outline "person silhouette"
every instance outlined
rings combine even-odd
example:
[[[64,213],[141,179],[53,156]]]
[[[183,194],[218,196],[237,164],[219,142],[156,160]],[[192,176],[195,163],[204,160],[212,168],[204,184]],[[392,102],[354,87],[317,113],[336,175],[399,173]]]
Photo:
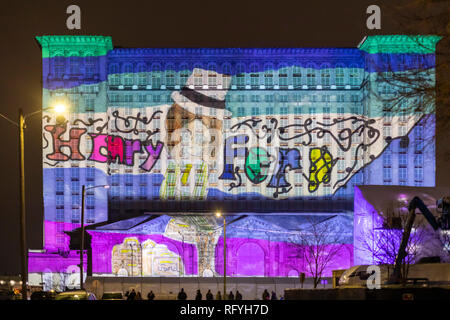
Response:
[[[202,295],[200,289],[198,289],[197,292],[195,299],[196,300],[202,300]]]
[[[136,296],[136,293],[134,289],[132,289],[131,293],[129,295],[127,300],[135,300]]]
[[[216,300],[222,300],[222,298],[221,291],[218,291],[216,295]]]
[[[236,293],[235,300],[242,300],[242,295],[241,294],[237,289]]]
[[[187,298],[187,296],[185,292],[184,293],[184,288],[181,288],[181,291],[179,293],[177,298],[179,299],[177,300],[186,300]]]
[[[150,300],[154,300],[155,296],[155,295],[152,290],[148,293],[147,297],[149,301]]]
[[[234,295],[232,291],[231,290],[228,296],[228,300],[234,300]]]
[[[212,294],[210,289],[208,289],[208,291],[206,295],[206,300],[212,300],[214,299],[213,294]]]

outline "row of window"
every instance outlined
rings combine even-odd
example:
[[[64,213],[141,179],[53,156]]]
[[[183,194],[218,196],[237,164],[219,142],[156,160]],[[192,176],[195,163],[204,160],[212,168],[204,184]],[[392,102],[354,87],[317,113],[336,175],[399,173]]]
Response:
[[[399,185],[410,185],[408,178],[408,168],[406,167],[399,167],[398,170],[398,177]],[[417,184],[421,185],[423,184],[424,176],[424,171],[423,167],[415,167],[414,170],[414,181],[417,186]],[[392,171],[393,171],[391,167],[383,167],[383,180],[385,184],[388,184],[392,183]]]
[[[85,57],[83,58],[75,56],[69,57],[67,64],[65,57],[61,56],[56,56],[53,60],[53,74],[55,78],[62,78],[66,75],[81,75],[85,78],[91,78],[98,73],[99,66],[98,65],[98,57],[92,56]]]
[[[212,73],[206,76],[200,73],[193,76],[193,85],[198,87],[206,85],[213,87],[220,85],[227,88],[231,85],[235,85],[241,87],[248,85],[254,87],[258,87],[262,85],[269,87],[276,85],[283,87],[291,85],[297,87],[304,85],[311,86],[321,85],[326,86],[334,85],[339,86],[349,85],[356,86],[360,86],[360,78],[359,71],[353,71],[350,69],[348,75],[343,70],[337,69],[332,76],[329,69],[323,70],[311,70],[307,74],[297,73],[290,74],[286,73],[267,71],[263,74],[256,73],[252,74],[244,73],[231,77],[227,75],[219,75]],[[170,70],[168,70],[163,73],[127,73],[121,74],[117,73],[113,73],[108,76],[109,84],[114,86],[123,85],[127,86],[138,85],[151,85],[155,88],[159,88],[163,85],[170,87],[186,85],[190,73],[176,73]]]
[[[326,103],[335,102],[346,102],[361,103],[361,97],[356,94],[348,95],[342,94],[332,95],[328,94],[320,95],[284,94],[228,94],[226,98],[228,102],[303,102],[322,102]],[[130,94],[128,93],[124,94],[110,93],[108,96],[110,102],[138,102],[171,103],[172,99],[170,94]],[[92,98],[85,98],[85,104],[87,107],[91,105],[96,101]],[[216,96],[212,95],[210,96],[213,98]]]

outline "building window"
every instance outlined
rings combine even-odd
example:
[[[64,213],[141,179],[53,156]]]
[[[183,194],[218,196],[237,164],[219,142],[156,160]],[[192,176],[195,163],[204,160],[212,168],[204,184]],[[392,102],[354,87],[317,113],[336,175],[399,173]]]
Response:
[[[423,180],[423,168],[421,167],[415,167],[414,172],[414,177],[416,182],[422,182]]]
[[[387,167],[391,167],[392,163],[392,154],[389,152],[385,152],[383,155],[383,166]]]
[[[109,75],[111,83],[111,85],[120,85],[120,79],[119,70],[119,66],[116,64],[111,64],[110,67],[109,71]]]
[[[161,86],[161,66],[158,64],[156,63],[152,65],[152,87],[155,89],[159,89]]]
[[[75,181],[79,180],[79,173],[80,175],[79,167],[72,167],[71,170],[71,179],[72,181],[77,180]]]
[[[182,64],[180,67],[180,85],[185,86],[189,76],[189,72],[187,64]]]
[[[141,85],[145,85],[147,84],[147,80],[146,67],[144,64],[140,64],[138,67],[138,84]]]
[[[55,171],[55,180],[62,180],[63,182],[64,178],[64,169],[62,168],[56,168]]]
[[[301,86],[302,82],[302,78],[301,67],[299,66],[294,66],[293,69],[293,86],[297,88]]]
[[[415,167],[423,167],[423,162],[424,164],[423,158],[423,154],[415,154],[414,157],[414,163]]]
[[[279,85],[282,87],[286,87],[288,84],[288,80],[287,67],[283,66],[283,67],[279,69]]]
[[[126,64],[124,67],[124,85],[129,86],[133,85],[133,76],[134,78],[133,70],[133,66],[130,64]]]
[[[351,86],[358,86],[359,84],[359,72],[358,68],[354,67],[351,67],[349,71],[350,83]]]
[[[241,87],[245,86],[245,65],[241,64],[238,64],[236,67],[236,85],[239,87]]]
[[[231,66],[227,63],[226,63],[222,65],[222,84],[224,88],[228,88],[230,86],[231,80]]]
[[[65,58],[62,56],[56,56],[54,59],[54,74],[55,78],[60,79],[64,76],[65,72]]]
[[[315,86],[316,84],[316,71],[313,65],[310,64],[307,69],[307,85],[310,86]]]
[[[273,85],[273,65],[268,65],[268,66],[264,68],[266,68],[264,75],[264,85],[268,87],[274,86]]]
[[[252,64],[250,67],[250,73],[251,71],[250,78],[250,83],[252,87],[256,87],[259,86],[259,80],[258,65],[256,64]]]
[[[209,64],[208,67],[208,86],[210,86],[215,87],[217,84],[217,78],[216,65],[214,64]]]
[[[95,73],[96,65],[96,58],[92,56],[87,56],[85,62],[85,76],[87,79],[91,79]]]
[[[69,59],[70,69],[70,74],[73,75],[79,75],[80,73],[79,57],[75,56],[71,56]]]
[[[399,170],[399,184],[401,185],[405,185],[407,181],[407,168],[405,167],[400,167]]]
[[[94,112],[95,110],[95,99],[90,97],[86,97],[85,100],[85,111],[88,112]]]
[[[321,73],[321,84],[324,86],[329,86],[330,84],[330,70],[328,65],[324,65],[326,66],[322,66]]]
[[[337,66],[335,70],[335,82],[336,86],[343,86],[344,84],[344,68],[340,66]]]
[[[171,88],[175,86],[175,77],[174,66],[170,64],[166,66],[165,77],[165,83],[167,87],[171,87]]]
[[[383,170],[383,181],[386,182],[390,182],[392,179],[392,171],[390,167],[384,167]]]

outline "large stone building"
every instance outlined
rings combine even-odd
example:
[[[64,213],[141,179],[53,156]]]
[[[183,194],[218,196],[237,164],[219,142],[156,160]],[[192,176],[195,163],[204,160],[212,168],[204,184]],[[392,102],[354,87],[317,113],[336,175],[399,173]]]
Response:
[[[434,114],[432,109],[411,107],[421,102],[416,99],[404,99],[394,107],[391,97],[400,96],[409,89],[401,89],[389,80],[399,75],[424,74],[433,83],[435,62],[434,49],[439,36],[368,36],[355,48],[157,48],[114,48],[110,36],[43,36],[37,38],[43,52],[43,104],[45,108],[64,102],[71,111],[61,116],[49,110],[43,112],[44,250],[30,253],[30,271],[32,275],[54,272],[70,273],[76,270],[77,253],[73,247],[80,223],[81,186],[86,185],[86,222],[90,240],[87,269],[94,274],[165,276],[216,276],[223,273],[223,221],[212,216],[219,209],[227,218],[227,273],[231,276],[296,276],[301,272],[311,273],[307,248],[313,245],[313,228],[335,226],[324,241],[326,252],[339,250],[325,272],[353,265],[353,194],[355,185],[435,186]],[[330,236],[338,231],[341,237]],[[109,189],[97,187],[108,184]]]

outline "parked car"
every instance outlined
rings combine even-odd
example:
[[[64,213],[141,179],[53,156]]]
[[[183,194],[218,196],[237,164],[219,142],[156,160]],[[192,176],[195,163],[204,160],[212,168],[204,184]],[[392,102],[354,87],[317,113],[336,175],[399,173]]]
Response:
[[[31,294],[30,299],[33,300],[54,300],[57,294],[53,291],[35,291]]]
[[[102,300],[124,300],[123,293],[121,292],[104,292],[102,298]]]
[[[96,300],[96,296],[93,293],[82,290],[77,290],[75,291],[70,291],[59,293],[55,298],[55,300]]]

